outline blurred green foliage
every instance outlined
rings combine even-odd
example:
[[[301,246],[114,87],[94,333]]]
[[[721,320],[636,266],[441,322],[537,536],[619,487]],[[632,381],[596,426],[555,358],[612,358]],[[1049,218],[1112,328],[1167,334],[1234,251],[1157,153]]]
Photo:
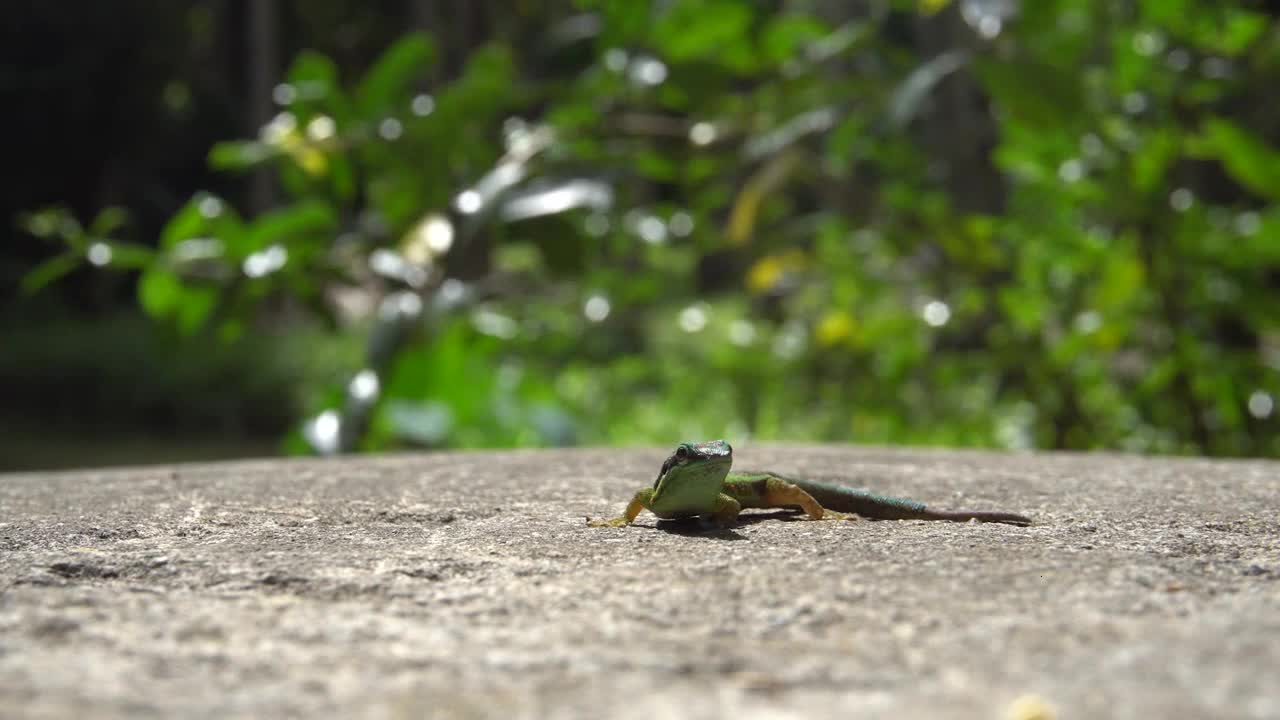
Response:
[[[437,53],[432,37],[410,33],[354,78],[321,53],[298,54],[275,94],[281,113],[254,138],[214,145],[208,160],[222,171],[270,168],[287,200],[273,211],[246,218],[221,197],[200,192],[171,219],[155,245],[124,243],[116,209],[82,229],[57,211],[29,216],[31,232],[58,240],[66,250],[27,277],[32,289],[85,262],[139,269],[137,302],[150,316],[192,334],[243,342],[282,299],[341,334],[364,336],[368,349],[345,383],[302,387],[309,420],[288,443],[298,450],[653,442],[694,436],[1280,456],[1274,399],[1280,392],[1280,113],[1266,100],[1280,70],[1280,24],[1250,3],[1193,1],[1001,0],[841,3],[789,2],[577,0],[573,14],[548,19],[543,47],[497,42],[474,50],[457,78],[428,86]]]

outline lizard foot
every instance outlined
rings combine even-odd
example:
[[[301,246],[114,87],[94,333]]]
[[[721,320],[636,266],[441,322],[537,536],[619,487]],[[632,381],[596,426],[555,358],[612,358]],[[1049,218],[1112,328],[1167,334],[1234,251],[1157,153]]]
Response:
[[[628,525],[629,521],[624,517],[608,519],[587,520],[587,525],[591,527],[622,527]]]

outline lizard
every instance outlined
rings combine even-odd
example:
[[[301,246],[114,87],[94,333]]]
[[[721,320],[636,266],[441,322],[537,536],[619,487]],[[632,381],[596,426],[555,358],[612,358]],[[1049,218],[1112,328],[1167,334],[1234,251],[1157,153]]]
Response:
[[[661,519],[701,517],[721,527],[732,524],[744,508],[800,508],[814,521],[828,515],[842,519],[849,513],[872,519],[910,519],[964,522],[969,520],[1030,526],[1032,519],[1018,514],[994,511],[936,510],[914,500],[878,494],[823,481],[791,478],[768,471],[731,471],[733,451],[728,441],[682,442],[663,464],[653,487],[638,490],[621,516],[613,519],[589,520],[587,524],[598,527],[617,527],[630,525],[645,508]]]

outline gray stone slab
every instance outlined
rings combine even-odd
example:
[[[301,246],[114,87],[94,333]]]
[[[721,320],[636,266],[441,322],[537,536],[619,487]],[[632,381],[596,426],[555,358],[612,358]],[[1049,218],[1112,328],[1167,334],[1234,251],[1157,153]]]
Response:
[[[632,491],[651,482],[666,450],[517,451],[226,463],[68,473],[0,475],[0,715],[7,717],[590,717],[1001,718],[1018,698],[1035,698],[1065,718],[1277,718],[1280,708],[1280,463],[902,450],[823,446],[762,446],[739,449],[739,465],[851,479],[859,485],[949,507],[1004,509],[1032,514],[1034,527],[926,522],[811,522],[774,512],[724,533],[658,523],[648,514],[631,528],[587,528],[583,518],[617,514]]]

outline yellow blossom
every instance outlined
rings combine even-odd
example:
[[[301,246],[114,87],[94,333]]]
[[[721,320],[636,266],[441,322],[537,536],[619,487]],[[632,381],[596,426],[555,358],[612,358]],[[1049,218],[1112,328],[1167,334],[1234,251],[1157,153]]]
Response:
[[[846,312],[842,310],[834,310],[826,313],[819,322],[815,331],[815,339],[819,345],[832,346],[844,342],[852,336],[855,325],[853,318]]]

